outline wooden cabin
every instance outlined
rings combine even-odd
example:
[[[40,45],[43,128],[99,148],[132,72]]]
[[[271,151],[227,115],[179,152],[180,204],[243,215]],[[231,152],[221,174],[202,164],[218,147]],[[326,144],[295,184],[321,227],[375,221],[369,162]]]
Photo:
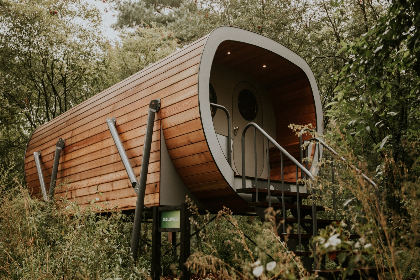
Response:
[[[136,176],[140,173],[149,101],[160,98],[161,106],[154,123],[145,200],[145,206],[168,205],[178,205],[185,201],[186,194],[204,209],[219,210],[225,205],[237,213],[251,211],[246,194],[238,194],[236,190],[242,187],[241,182],[242,168],[241,137],[243,129],[250,121],[256,123],[292,155],[299,160],[299,139],[287,125],[312,123],[318,133],[322,133],[322,109],[317,85],[313,74],[307,63],[295,53],[281,45],[258,34],[232,27],[220,27],[200,39],[78,105],[49,122],[42,125],[33,132],[28,143],[24,160],[25,176],[28,188],[33,196],[40,197],[40,184],[34,159],[34,152],[41,151],[41,166],[46,185],[49,185],[56,143],[59,138],[65,139],[65,146],[60,157],[57,178],[57,186],[54,198],[66,197],[84,206],[92,202],[105,209],[116,208],[124,210],[135,208],[137,196],[132,186],[106,123],[107,118],[116,117],[116,128]],[[281,181],[279,152],[265,141],[261,134],[256,135],[255,151],[253,128],[246,133],[246,166],[247,186],[251,186],[256,169],[260,182],[268,180],[267,169],[270,164],[270,180],[276,189],[276,182]],[[284,159],[284,178],[291,186],[296,180],[295,165]],[[229,111],[232,126],[231,139],[228,139],[228,122],[225,112],[209,103],[219,104]],[[231,165],[228,161],[228,143],[232,144]],[[253,160],[256,152],[258,161]]]

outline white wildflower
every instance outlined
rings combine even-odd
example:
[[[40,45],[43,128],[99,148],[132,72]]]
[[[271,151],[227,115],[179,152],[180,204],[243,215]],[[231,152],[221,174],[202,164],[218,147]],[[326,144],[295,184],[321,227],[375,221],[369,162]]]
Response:
[[[256,277],[260,277],[262,274],[264,269],[263,266],[258,266],[254,268],[253,271],[253,275]]]
[[[269,271],[273,270],[276,266],[277,265],[275,261],[273,261],[266,264],[266,270]]]
[[[260,259],[259,261],[258,259],[256,262],[251,265],[251,267],[255,267],[260,265],[261,263]]]
[[[371,247],[373,245],[369,244],[365,244],[367,245],[364,245],[365,250],[366,249]]]
[[[338,238],[339,234],[334,234],[336,235],[331,236],[328,240],[324,245],[325,248],[329,248],[327,247],[331,246],[335,247],[341,243],[341,239]]]

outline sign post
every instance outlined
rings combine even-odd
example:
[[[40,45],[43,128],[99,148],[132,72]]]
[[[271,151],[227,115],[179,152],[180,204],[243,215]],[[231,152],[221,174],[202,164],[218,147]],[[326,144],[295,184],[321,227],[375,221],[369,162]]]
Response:
[[[161,264],[161,232],[170,232],[174,234],[172,236],[173,240],[173,245],[176,246],[176,232],[180,232],[180,254],[179,261],[180,279],[183,280],[190,279],[190,274],[188,268],[184,265],[190,255],[190,220],[189,222],[190,213],[186,204],[184,203],[179,206],[157,206],[153,207],[153,219],[152,242],[152,260],[151,275],[153,279],[160,279],[161,271],[160,272]]]

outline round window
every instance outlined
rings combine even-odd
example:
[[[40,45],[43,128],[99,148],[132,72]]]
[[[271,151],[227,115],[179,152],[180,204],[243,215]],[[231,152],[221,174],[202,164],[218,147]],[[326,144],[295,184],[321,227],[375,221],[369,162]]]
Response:
[[[217,97],[216,92],[214,88],[210,83],[209,86],[209,99],[210,103],[214,103],[217,104]],[[216,113],[217,109],[216,107],[211,106],[211,116],[214,117]]]
[[[238,100],[238,107],[239,111],[243,118],[247,120],[247,121],[251,121],[254,120],[257,115],[258,111],[258,106],[257,101],[254,95],[250,90],[246,89],[244,89],[239,93]]]

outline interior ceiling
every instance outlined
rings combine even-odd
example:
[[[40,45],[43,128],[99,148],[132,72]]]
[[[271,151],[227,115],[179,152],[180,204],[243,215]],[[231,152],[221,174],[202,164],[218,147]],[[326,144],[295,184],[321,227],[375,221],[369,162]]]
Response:
[[[303,71],[296,65],[284,58],[270,51],[250,44],[234,41],[224,41],[219,45],[214,58],[214,62],[243,73],[255,79],[265,86],[271,98],[271,103],[273,104],[276,122],[276,141],[293,155],[297,160],[299,157],[299,147],[298,138],[292,130],[288,128],[289,124],[305,125],[311,123],[315,128],[316,124],[316,118],[314,100],[308,79]],[[309,134],[303,139],[309,139]],[[272,161],[272,165],[277,164]]]

